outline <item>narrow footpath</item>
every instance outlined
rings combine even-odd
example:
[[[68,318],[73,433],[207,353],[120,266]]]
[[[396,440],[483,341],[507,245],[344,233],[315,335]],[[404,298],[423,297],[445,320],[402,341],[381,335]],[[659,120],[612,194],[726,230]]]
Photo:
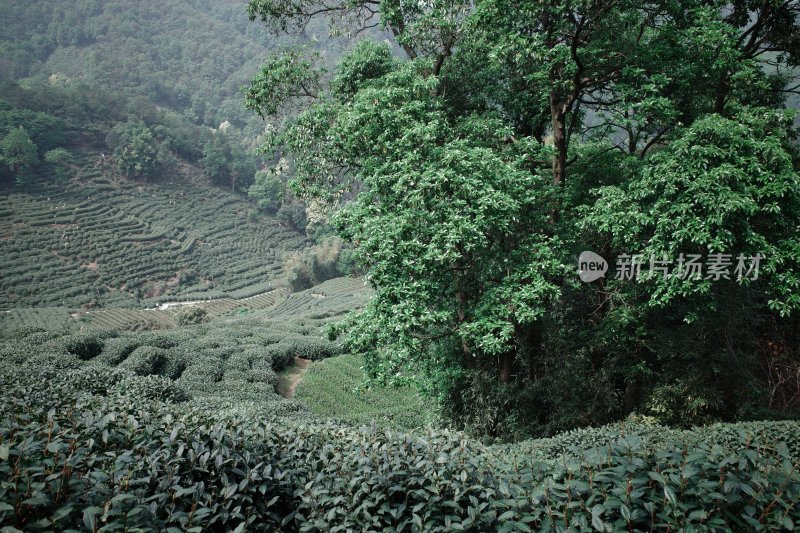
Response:
[[[295,389],[310,365],[311,360],[299,357],[295,357],[293,364],[279,374],[278,393],[285,398],[293,398]]]

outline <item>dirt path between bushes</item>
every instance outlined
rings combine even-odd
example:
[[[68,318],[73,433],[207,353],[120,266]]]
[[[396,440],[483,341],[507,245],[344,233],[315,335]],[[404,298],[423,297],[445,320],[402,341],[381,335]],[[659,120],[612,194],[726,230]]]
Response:
[[[311,360],[299,357],[295,357],[293,364],[280,374],[277,388],[277,392],[282,396],[286,398],[292,398],[298,384],[307,370],[311,363]]]

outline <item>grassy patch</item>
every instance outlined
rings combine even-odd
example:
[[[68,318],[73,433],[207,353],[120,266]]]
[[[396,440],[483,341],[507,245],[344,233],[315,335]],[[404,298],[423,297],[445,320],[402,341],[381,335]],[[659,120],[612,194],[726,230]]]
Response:
[[[411,429],[430,425],[434,419],[433,403],[422,398],[413,388],[400,388],[377,386],[366,388],[362,386],[365,376],[363,368],[363,358],[355,355],[341,355],[312,364],[296,388],[294,398],[307,406],[311,411],[319,416],[338,419],[351,423],[368,424],[374,420],[378,425]]]

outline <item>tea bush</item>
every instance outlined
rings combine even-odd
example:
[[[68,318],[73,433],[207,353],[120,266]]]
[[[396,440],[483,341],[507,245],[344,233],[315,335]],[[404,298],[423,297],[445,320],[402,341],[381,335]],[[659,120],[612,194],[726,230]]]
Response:
[[[18,328],[0,332],[0,361],[15,366],[45,365],[53,368],[76,369],[88,362],[99,368],[117,368],[142,376],[160,376],[174,380],[177,385],[199,400],[261,402],[267,410],[297,413],[296,403],[286,408],[287,402],[274,393],[279,378],[276,373],[291,364],[296,356],[319,359],[340,353],[340,346],[322,337],[320,329],[291,323],[279,323],[257,320],[241,319],[224,323],[211,323],[174,329],[142,332],[123,332],[89,329],[78,332],[49,332],[34,328]]]
[[[157,375],[149,375],[147,376],[127,377],[118,382],[109,392],[120,397],[129,397],[136,398],[147,401],[159,401],[175,403],[179,403],[187,401],[190,397],[187,392],[170,378]]]
[[[612,447],[627,447],[651,453],[671,445],[686,453],[707,443],[720,445],[730,449],[752,447],[769,447],[778,442],[783,442],[794,461],[800,460],[800,422],[787,420],[780,421],[742,422],[731,424],[716,424],[685,430],[639,421],[634,419],[596,428],[582,428],[569,431],[550,438],[538,439],[515,444],[494,445],[488,449],[499,456],[523,459],[532,458],[550,460],[566,457],[581,458],[589,449],[600,453]]]
[[[77,333],[72,335],[64,341],[64,348],[67,352],[76,356],[83,360],[88,360],[97,357],[103,351],[103,337],[110,334],[103,334],[95,332],[91,334],[83,333]]]
[[[295,337],[290,337],[274,345],[270,346],[270,352],[274,361],[279,364],[277,367],[282,369],[292,362],[295,357],[299,357],[317,361],[340,354],[342,350],[340,346],[326,339],[309,336],[299,336]]]
[[[0,371],[6,391],[0,402],[0,521],[19,529],[164,530],[345,531],[349,530],[468,531],[591,531],[672,529],[761,530],[791,529],[800,517],[797,460],[783,443],[771,442],[758,446],[733,435],[726,443],[700,442],[688,453],[668,439],[652,451],[615,442],[600,453],[587,452],[583,458],[564,456],[554,460],[530,459],[518,462],[493,456],[487,449],[457,433],[433,431],[418,434],[253,416],[253,412],[217,411],[192,402],[176,405],[157,398],[128,394],[127,380],[152,380],[114,371],[98,380],[94,369],[60,373],[32,367]],[[109,376],[116,384],[85,389],[87,379],[102,383]],[[51,381],[49,389],[37,386],[44,379]]]
[[[296,401],[280,398],[275,391],[277,372],[297,356],[322,357],[338,353],[338,346],[320,338],[319,322],[305,317],[335,303],[335,291],[347,292],[347,283],[336,281],[293,295],[279,304],[295,321],[242,319],[137,333],[106,330],[50,331],[28,327],[0,331],[0,524],[20,530],[269,531],[581,531],[722,530],[745,531],[792,529],[800,516],[800,423],[790,421],[723,424],[689,430],[668,429],[641,418],[614,425],[576,430],[550,438],[488,447],[460,433],[433,429],[414,431],[386,429],[384,425],[414,425],[423,405],[396,390],[359,390],[359,360],[349,355],[315,363],[298,389],[298,397],[339,406],[355,414],[348,423],[322,420]],[[337,413],[317,407],[313,410],[327,417]]]
[[[140,376],[149,376],[154,375],[167,377],[173,380],[179,378],[186,367],[186,363],[181,357],[177,357],[168,351],[164,349],[151,346],[142,346],[135,349],[125,361],[120,366],[131,371]]]

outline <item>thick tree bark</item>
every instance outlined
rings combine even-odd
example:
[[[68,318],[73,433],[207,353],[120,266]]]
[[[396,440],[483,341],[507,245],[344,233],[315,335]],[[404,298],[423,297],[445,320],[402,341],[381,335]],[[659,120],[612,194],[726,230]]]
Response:
[[[716,89],[715,96],[715,100],[713,106],[713,112],[719,114],[723,112],[729,90],[729,74],[727,72],[719,82]]]
[[[498,381],[503,384],[507,384],[510,383],[513,372],[514,361],[515,359],[515,354],[513,351],[509,351],[500,356],[499,365]]]

